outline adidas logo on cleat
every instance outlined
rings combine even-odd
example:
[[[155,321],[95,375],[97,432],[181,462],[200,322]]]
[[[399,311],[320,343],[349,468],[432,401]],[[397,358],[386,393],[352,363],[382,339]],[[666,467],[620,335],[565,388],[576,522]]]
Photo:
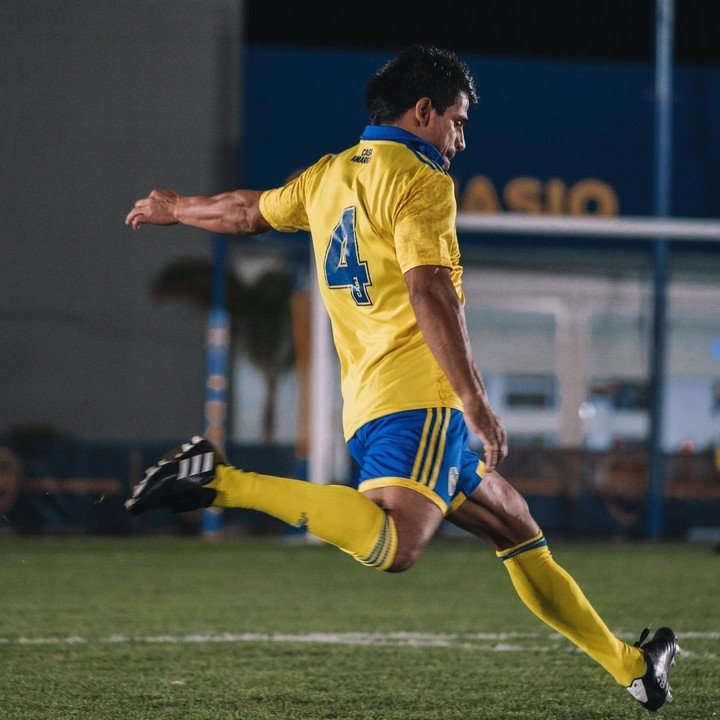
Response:
[[[193,476],[210,471],[213,467],[214,456],[213,452],[207,452],[202,455],[195,455],[190,458],[186,457],[180,460],[179,464],[178,479],[183,479],[189,476]]]

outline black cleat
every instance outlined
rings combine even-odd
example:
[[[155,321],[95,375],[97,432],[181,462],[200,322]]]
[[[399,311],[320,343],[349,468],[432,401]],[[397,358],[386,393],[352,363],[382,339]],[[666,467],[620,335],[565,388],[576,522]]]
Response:
[[[190,442],[172,450],[154,466],[147,469],[143,480],[134,487],[131,497],[124,504],[130,514],[139,515],[158,508],[166,508],[174,512],[185,512],[209,506],[217,495],[214,489],[203,487],[214,479],[216,467],[227,463],[223,455],[211,442],[200,436],[194,436]]]
[[[670,668],[675,662],[675,657],[678,652],[678,645],[676,635],[670,628],[661,627],[654,634],[651,640],[642,645],[649,632],[649,628],[644,629],[639,640],[635,643],[635,647],[640,647],[644,653],[647,664],[647,670],[644,676],[637,678],[627,688],[628,692],[650,711],[657,711],[666,702],[672,702],[672,696],[668,676]]]

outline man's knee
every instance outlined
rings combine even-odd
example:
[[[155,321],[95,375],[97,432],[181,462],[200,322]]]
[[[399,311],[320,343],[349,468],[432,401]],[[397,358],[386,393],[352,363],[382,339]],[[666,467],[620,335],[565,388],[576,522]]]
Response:
[[[402,487],[391,486],[368,491],[364,493],[386,511],[393,519],[397,534],[397,546],[394,559],[386,571],[394,573],[403,572],[411,568],[422,554],[425,548],[438,529],[443,516],[436,504],[415,490]]]
[[[407,571],[412,567],[422,554],[425,546],[418,543],[414,543],[406,541],[402,545],[399,539],[398,548],[395,557],[391,565],[387,568],[387,572],[394,573],[399,573]]]

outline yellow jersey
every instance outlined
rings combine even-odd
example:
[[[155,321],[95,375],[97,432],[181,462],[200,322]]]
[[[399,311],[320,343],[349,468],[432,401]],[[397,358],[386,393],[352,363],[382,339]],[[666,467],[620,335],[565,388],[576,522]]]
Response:
[[[430,407],[450,407],[462,410],[461,402],[423,338],[410,301],[404,273],[420,264],[450,267],[454,286],[463,303],[460,256],[456,230],[456,204],[453,181],[443,169],[443,157],[433,146],[403,129],[387,126],[367,126],[358,144],[337,154],[327,155],[282,187],[263,192],[260,198],[260,211],[268,223],[279,232],[310,231],[321,295],[330,317],[334,341],[340,362],[344,436],[347,441],[361,425],[392,412]]]

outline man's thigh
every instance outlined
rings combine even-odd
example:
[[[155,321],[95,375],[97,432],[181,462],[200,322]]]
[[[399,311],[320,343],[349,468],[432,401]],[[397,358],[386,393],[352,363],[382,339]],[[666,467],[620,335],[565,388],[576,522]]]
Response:
[[[496,471],[485,473],[483,481],[466,500],[457,506],[447,517],[450,522],[486,540],[497,549],[502,550],[523,542],[539,533],[540,529],[530,513],[527,503],[523,496],[506,480]]]

